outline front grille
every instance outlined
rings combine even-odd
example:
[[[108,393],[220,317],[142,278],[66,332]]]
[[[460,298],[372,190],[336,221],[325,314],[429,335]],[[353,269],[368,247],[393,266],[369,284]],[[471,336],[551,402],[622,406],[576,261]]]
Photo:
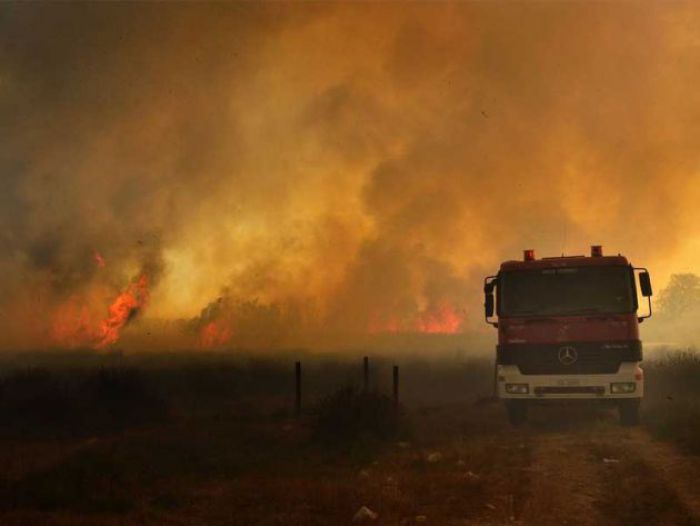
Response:
[[[640,340],[622,342],[575,342],[551,344],[514,344],[498,345],[497,350],[497,363],[504,365],[517,365],[522,374],[609,374],[616,373],[623,361],[642,361],[642,350]],[[564,349],[573,350],[577,356],[574,361],[561,359]]]
[[[536,387],[534,390],[535,395],[540,396],[551,394],[588,394],[603,395],[605,392],[605,387],[599,386],[590,386],[588,387]]]

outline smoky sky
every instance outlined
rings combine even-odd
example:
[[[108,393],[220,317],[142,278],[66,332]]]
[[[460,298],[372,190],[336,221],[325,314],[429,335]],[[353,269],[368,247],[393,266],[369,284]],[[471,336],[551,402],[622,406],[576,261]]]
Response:
[[[525,247],[542,255],[586,252],[593,243],[650,267],[662,283],[674,269],[693,270],[697,253],[700,102],[700,9],[693,3],[492,3],[272,4],[6,3],[0,9],[0,277],[2,346],[39,345],[55,311],[67,302],[83,302],[96,317],[106,310],[110,297],[141,271],[155,276],[146,317],[169,319],[194,317],[224,293],[237,301],[295,311],[294,321],[339,331],[363,331],[372,319],[406,319],[433,306],[448,304],[465,315],[464,330],[480,323],[480,282],[505,259],[518,258]],[[105,268],[95,265],[94,253],[104,256]]]

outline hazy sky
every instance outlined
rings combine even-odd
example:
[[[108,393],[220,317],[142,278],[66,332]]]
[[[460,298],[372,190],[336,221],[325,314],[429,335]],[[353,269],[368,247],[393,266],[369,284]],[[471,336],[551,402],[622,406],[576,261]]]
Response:
[[[300,322],[357,331],[399,323],[448,307],[461,314],[461,328],[481,323],[481,280],[504,259],[519,258],[523,248],[534,248],[539,255],[588,252],[591,243],[629,256],[635,264],[649,266],[658,289],[676,271],[699,271],[700,186],[700,7],[698,3],[479,3],[231,4],[1,4],[0,13],[0,346],[41,345],[58,315],[102,319],[112,298],[140,273],[148,272],[152,288],[146,315],[155,318],[193,317],[218,296],[279,306]]]

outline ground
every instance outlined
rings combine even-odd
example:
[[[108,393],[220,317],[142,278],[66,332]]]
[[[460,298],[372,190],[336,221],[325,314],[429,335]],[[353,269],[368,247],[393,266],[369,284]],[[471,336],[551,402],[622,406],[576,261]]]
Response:
[[[167,417],[108,431],[73,433],[6,433],[0,442],[1,495],[0,525],[158,524],[177,525],[348,525],[363,505],[378,515],[367,523],[382,525],[436,524],[441,525],[555,525],[648,524],[681,525],[700,524],[700,458],[674,440],[660,439],[654,426],[620,427],[615,410],[597,407],[536,408],[526,426],[515,428],[508,426],[503,408],[482,393],[489,381],[472,382],[461,397],[448,396],[463,374],[448,367],[428,375],[425,368],[408,371],[404,393],[418,375],[426,378],[404,402],[405,426],[396,437],[381,441],[368,437],[345,445],[319,444],[313,438],[313,404],[297,419],[287,409],[289,397],[265,394],[229,395],[219,389],[202,396],[171,400]],[[442,377],[441,390],[426,387]],[[485,366],[474,373],[475,377],[488,370]]]

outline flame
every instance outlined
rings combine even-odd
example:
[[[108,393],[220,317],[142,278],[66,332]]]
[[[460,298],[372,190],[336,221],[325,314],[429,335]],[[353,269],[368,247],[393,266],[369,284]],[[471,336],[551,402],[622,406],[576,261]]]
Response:
[[[425,308],[412,318],[405,320],[400,320],[394,316],[380,316],[376,314],[369,317],[368,332],[373,334],[382,333],[416,332],[434,334],[451,334],[458,333],[462,327],[465,317],[451,304],[445,302]]]
[[[430,310],[423,311],[416,321],[416,328],[418,332],[431,333],[446,333],[451,334],[459,332],[463,319],[454,307],[446,303],[443,303]]]
[[[126,290],[119,295],[109,307],[109,317],[101,322],[99,333],[99,338],[95,348],[100,349],[104,348],[116,342],[119,338],[121,329],[147,304],[149,297],[149,284],[147,274],[141,274],[137,279],[130,283]]]
[[[95,339],[95,332],[88,308],[85,304],[81,305],[73,298],[58,309],[54,315],[51,328],[51,339],[62,346],[72,348],[85,346]]]
[[[146,274],[141,274],[122,292],[116,298],[109,307],[109,316],[101,322],[91,315],[90,304],[95,305],[88,297],[73,297],[58,307],[54,314],[50,330],[51,340],[63,347],[73,348],[80,347],[93,347],[97,349],[102,349],[116,342],[119,338],[121,329],[147,304],[149,297],[149,282]]]
[[[395,333],[402,332],[402,325],[396,317],[390,316],[382,316],[375,313],[369,317],[368,331],[370,334],[387,333]]]
[[[93,254],[93,258],[96,263],[98,267],[103,268],[106,266],[106,262],[104,258],[100,253],[95,251]]]
[[[221,346],[227,343],[231,339],[232,333],[230,327],[220,325],[215,321],[211,321],[203,326],[200,332],[199,339],[199,344],[200,348],[208,349]]]

